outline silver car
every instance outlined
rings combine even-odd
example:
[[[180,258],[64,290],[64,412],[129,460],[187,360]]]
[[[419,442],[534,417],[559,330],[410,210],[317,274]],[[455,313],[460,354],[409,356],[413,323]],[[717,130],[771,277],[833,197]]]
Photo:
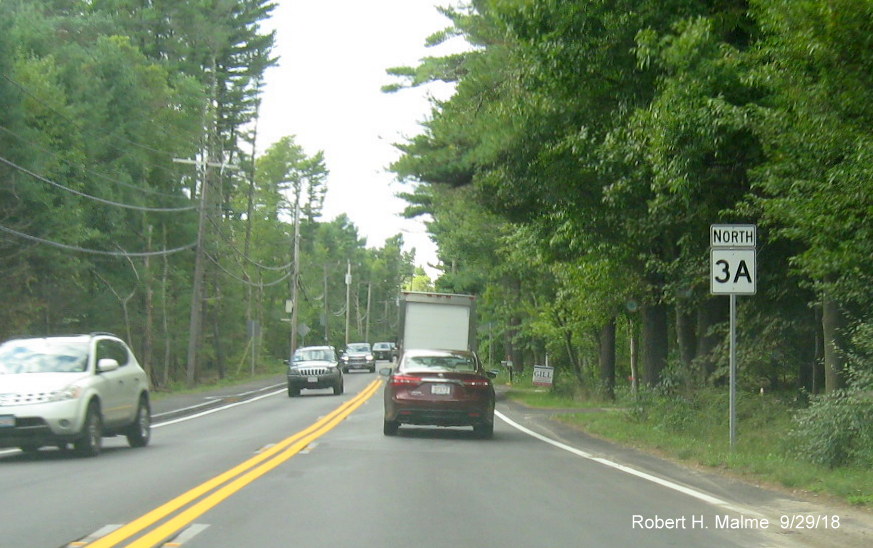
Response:
[[[102,449],[102,437],[125,435],[131,447],[143,447],[149,443],[151,424],[148,378],[128,346],[120,339],[108,333],[96,333],[88,335],[49,337],[11,340],[0,344],[0,447],[18,447],[27,453],[51,444],[64,450],[70,442],[77,453],[83,456],[97,456]]]

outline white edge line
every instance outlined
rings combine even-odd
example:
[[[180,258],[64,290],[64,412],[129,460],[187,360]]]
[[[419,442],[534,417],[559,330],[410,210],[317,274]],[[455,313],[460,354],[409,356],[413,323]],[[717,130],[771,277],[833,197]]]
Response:
[[[227,396],[206,396],[206,399],[213,400],[217,400],[229,397],[242,397],[274,388],[280,386],[284,386],[284,383],[279,383],[274,385],[268,386],[264,388],[240,393]],[[188,411],[211,405],[209,401],[206,402],[183,408],[170,411],[158,414],[152,415],[152,419],[165,415]]]
[[[750,513],[728,502],[705,493],[635,469],[591,454],[547,437],[531,430],[513,421],[498,411],[495,411],[495,415],[514,428],[528,435],[578,456],[643,479],[703,501],[738,513]]]
[[[284,392],[284,387],[283,389],[268,393],[241,401],[214,408],[198,413],[150,425],[153,428],[157,428],[183,422],[189,420],[195,419],[204,416],[227,409],[246,404],[262,399],[276,395]]]

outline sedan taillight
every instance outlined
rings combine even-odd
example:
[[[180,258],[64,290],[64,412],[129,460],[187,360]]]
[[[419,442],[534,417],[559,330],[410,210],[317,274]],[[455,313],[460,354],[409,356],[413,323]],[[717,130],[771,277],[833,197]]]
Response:
[[[421,379],[419,377],[403,375],[396,375],[391,378],[390,383],[392,386],[411,385],[416,385],[421,383]]]
[[[465,386],[473,388],[487,388],[491,385],[489,381],[485,379],[473,379],[471,380],[465,380],[463,383]]]

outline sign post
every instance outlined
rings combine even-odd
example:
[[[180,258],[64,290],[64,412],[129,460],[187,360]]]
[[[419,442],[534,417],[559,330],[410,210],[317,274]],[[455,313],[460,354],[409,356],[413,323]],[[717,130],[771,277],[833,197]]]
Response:
[[[736,295],[754,295],[756,291],[757,274],[756,263],[756,225],[715,225],[710,226],[710,286],[711,294],[718,295],[726,294],[730,296],[729,358],[730,362],[730,448],[734,449],[736,441],[736,378],[737,374],[736,353]]]

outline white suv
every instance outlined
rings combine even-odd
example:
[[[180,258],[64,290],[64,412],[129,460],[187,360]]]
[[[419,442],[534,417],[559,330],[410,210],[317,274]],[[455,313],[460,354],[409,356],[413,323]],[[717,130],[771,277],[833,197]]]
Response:
[[[149,443],[151,425],[148,378],[128,346],[120,339],[108,333],[96,333],[88,335],[48,337],[11,340],[0,344],[0,447],[18,447],[27,452],[33,452],[46,445],[54,445],[64,450],[70,442],[79,455],[96,456],[102,448],[102,437],[124,434],[132,447],[143,447]]]

